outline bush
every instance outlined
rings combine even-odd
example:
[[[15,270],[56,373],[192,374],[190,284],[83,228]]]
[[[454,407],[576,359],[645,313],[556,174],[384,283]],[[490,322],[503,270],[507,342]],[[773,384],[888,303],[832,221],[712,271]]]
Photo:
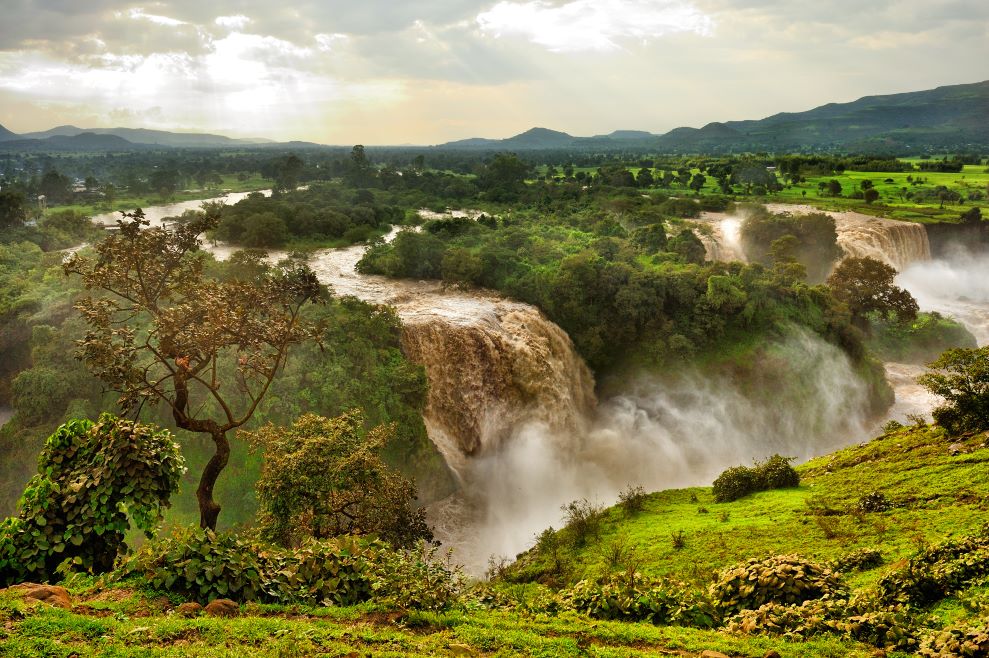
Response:
[[[755,469],[761,489],[765,490],[798,487],[800,480],[799,475],[790,463],[793,459],[774,454],[767,460],[756,465]]]
[[[204,602],[220,597],[241,601],[260,601],[285,604],[330,605],[352,605],[375,598],[409,609],[442,610],[458,600],[465,586],[461,572],[436,559],[436,548],[420,543],[415,549],[395,551],[380,541],[344,536],[322,541],[310,541],[296,549],[286,549],[233,534],[197,529],[184,530],[164,540],[150,543],[120,569],[121,576],[142,576],[152,588],[177,594],[192,600]]]
[[[910,559],[907,565],[882,577],[878,583],[880,598],[884,603],[903,603],[921,606],[931,605],[963,589],[971,582],[989,575],[989,524],[978,533],[959,539],[952,539],[925,550]]]
[[[732,502],[759,490],[758,476],[753,469],[743,466],[738,466],[725,469],[713,483],[713,494],[716,502]]]
[[[631,576],[610,576],[594,581],[582,580],[571,588],[561,591],[559,596],[561,607],[568,608],[597,619],[635,621],[647,621],[659,625],[675,625],[708,628],[714,626],[715,618],[713,607],[704,596],[692,591],[681,582],[641,579],[635,574]]]
[[[599,535],[600,525],[604,510],[600,507],[592,504],[586,499],[572,501],[566,505],[560,507],[565,514],[566,524],[565,529],[568,534],[571,544],[577,547],[582,547],[592,538],[596,539]]]
[[[618,501],[623,510],[629,515],[635,514],[643,510],[647,496],[643,487],[630,485],[620,493]]]
[[[980,626],[964,628],[952,628],[926,638],[921,645],[919,655],[925,658],[982,658],[989,655],[989,624],[984,623]]]
[[[877,491],[861,496],[857,504],[857,509],[862,512],[870,513],[887,511],[893,507],[891,501],[881,492]]]
[[[39,459],[39,473],[31,479],[19,503],[19,514],[0,523],[0,585],[31,579],[43,581],[55,578],[56,567],[67,559],[75,567],[95,572],[111,570],[116,558],[127,550],[124,538],[132,523],[149,537],[155,532],[184,471],[184,463],[170,433],[150,426],[121,419],[105,413],[94,423],[88,420],[72,420],[60,426],[47,440]]]
[[[847,554],[829,563],[830,568],[839,573],[846,573],[854,571],[864,571],[872,569],[882,565],[885,561],[880,550],[872,548],[862,548]]]
[[[760,560],[753,559],[720,572],[715,582],[710,586],[709,593],[716,607],[728,615],[743,610],[754,610],[767,603],[798,604],[808,600],[845,594],[846,589],[836,574],[830,569],[794,555],[779,555]]]
[[[722,472],[713,484],[713,492],[716,502],[732,502],[752,493],[771,489],[786,488],[799,486],[799,475],[790,463],[792,459],[775,454],[763,462],[759,462],[752,468],[741,466],[732,467]]]

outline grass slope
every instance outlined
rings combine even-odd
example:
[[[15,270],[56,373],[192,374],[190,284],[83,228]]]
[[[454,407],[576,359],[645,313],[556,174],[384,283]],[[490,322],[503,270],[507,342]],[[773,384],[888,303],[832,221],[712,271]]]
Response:
[[[876,655],[874,648],[826,635],[803,641],[733,635],[725,632],[591,620],[571,612],[554,615],[529,611],[524,604],[512,609],[487,610],[477,603],[446,613],[394,611],[370,604],[344,608],[313,608],[247,604],[233,620],[204,617],[187,619],[174,614],[178,599],[116,585],[104,589],[94,579],[78,578],[71,590],[75,598],[73,611],[24,602],[14,590],[0,591],[0,656],[40,656],[366,656],[492,655],[497,656],[630,656],[653,655],[694,656],[708,648],[736,656],[760,657],[773,649],[788,657]],[[617,507],[608,511],[600,537],[568,555],[570,581],[617,568],[609,558],[617,541],[644,574],[672,576],[704,585],[714,571],[753,556],[795,552],[822,561],[841,557],[862,546],[880,547],[886,559],[885,566],[847,576],[852,587],[867,588],[885,571],[898,567],[921,546],[976,530],[985,522],[989,489],[985,476],[989,455],[984,434],[957,440],[934,427],[902,428],[865,444],[842,450],[800,466],[802,482],[798,488],[760,493],[732,503],[715,504],[708,487],[651,493],[642,512],[630,516]],[[949,597],[932,610],[945,624],[974,621],[972,609]],[[860,496],[879,490],[895,504],[890,510],[878,513],[854,512]],[[514,580],[538,573],[541,557],[530,552],[510,572]],[[501,584],[502,591],[523,603],[533,586]],[[687,545],[675,550],[670,536],[683,530]],[[964,595],[986,597],[987,586],[975,586]],[[962,444],[959,454],[951,454],[954,443]]]

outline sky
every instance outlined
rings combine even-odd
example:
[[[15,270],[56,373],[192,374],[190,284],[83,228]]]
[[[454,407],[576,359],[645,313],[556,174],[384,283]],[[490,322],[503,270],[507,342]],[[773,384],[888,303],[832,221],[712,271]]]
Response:
[[[19,134],[69,123],[82,127],[139,127],[339,144],[432,144],[469,137],[507,137],[538,125],[584,136],[630,128],[661,133],[683,125],[699,127],[711,121],[761,118],[781,111],[801,111],[829,102],[847,102],[866,95],[904,92],[989,79],[989,0],[500,0],[476,2],[465,0],[184,0],[133,3],[108,0],[0,0],[0,124]]]

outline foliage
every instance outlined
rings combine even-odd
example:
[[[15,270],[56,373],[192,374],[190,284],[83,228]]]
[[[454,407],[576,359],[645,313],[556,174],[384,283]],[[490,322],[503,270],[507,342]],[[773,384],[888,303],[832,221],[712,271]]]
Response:
[[[841,253],[838,246],[835,219],[824,213],[810,213],[805,215],[773,214],[760,207],[747,208],[747,216],[741,227],[741,241],[746,254],[750,261],[756,261],[768,265],[772,264],[772,245],[782,238],[792,238],[791,255],[806,268],[808,279],[813,282],[822,282]]]
[[[406,549],[380,552],[373,574],[372,590],[375,597],[385,603],[406,609],[444,611],[459,602],[466,591],[467,581],[459,567],[451,566],[451,554],[447,553],[445,562],[437,557],[438,547],[421,541],[414,546]]]
[[[989,347],[975,348],[957,348],[948,350],[927,366],[932,370],[918,378],[918,382],[932,393],[945,399],[946,403],[933,411],[934,420],[952,433],[974,432],[989,429]]]
[[[184,470],[183,461],[169,433],[150,426],[123,420],[104,412],[96,423],[86,420],[73,420],[59,427],[48,439],[39,461],[38,474],[30,482],[19,504],[19,514],[0,525],[0,583],[16,582],[29,578],[45,581],[54,578],[56,566],[67,560],[75,567],[100,573],[110,570],[117,556],[125,552],[124,536],[133,524],[150,538],[156,529]]]
[[[946,350],[952,348],[973,348],[977,346],[975,337],[959,322],[935,312],[921,312],[912,322],[906,323],[885,320],[878,316],[869,317],[870,333],[867,344],[871,352],[884,361],[923,364],[935,359]]]
[[[165,403],[179,428],[209,435],[217,449],[205,467],[197,493],[203,527],[215,528],[220,508],[213,498],[215,481],[228,462],[230,449],[225,433],[248,422],[286,359],[289,347],[316,336],[317,331],[300,314],[307,302],[320,300],[323,291],[309,267],[290,263],[247,281],[218,281],[205,276],[203,258],[198,254],[200,234],[216,226],[222,206],[208,205],[204,216],[170,229],[149,226],[141,211],[124,215],[117,232],[96,245],[97,258],[93,259],[75,254],[63,265],[67,274],[79,274],[87,288],[100,293],[82,298],[76,305],[90,328],[80,345],[79,355],[98,378],[120,393],[119,404],[127,411],[148,401]]]
[[[859,511],[868,513],[888,511],[892,507],[892,503],[884,493],[879,491],[875,491],[864,495],[859,499],[856,507]]]
[[[863,571],[873,569],[884,564],[884,559],[882,553],[879,549],[871,548],[861,548],[846,554],[829,563],[830,568],[834,571],[842,574],[857,571]]]
[[[847,589],[831,569],[795,555],[779,555],[763,559],[752,558],[744,563],[721,571],[708,590],[714,604],[722,613],[729,614],[744,610],[754,610],[767,603],[799,604],[805,601],[843,594]]]
[[[647,621],[657,625],[675,625],[708,628],[715,626],[716,615],[713,606],[703,595],[696,592],[686,585],[675,581],[647,579],[642,578],[636,573],[609,576],[595,580],[581,580],[572,587],[559,592],[561,607],[573,610],[597,619],[632,621]]]
[[[989,626],[984,623],[970,627],[950,628],[931,635],[922,642],[918,654],[923,658],[982,658],[989,655]]]
[[[900,323],[913,322],[917,318],[918,308],[917,302],[908,291],[894,285],[894,279],[897,273],[894,268],[878,260],[868,257],[849,257],[842,261],[828,278],[827,283],[836,299],[847,305],[854,321],[864,328],[868,328],[868,316],[873,313],[885,319],[895,316]]]
[[[571,543],[576,546],[584,546],[591,538],[598,539],[601,520],[604,512],[603,508],[590,502],[586,499],[575,500],[560,507],[564,513],[566,522],[565,531]]]
[[[878,583],[879,594],[882,601],[890,603],[896,602],[907,603],[919,606],[929,606],[962,589],[973,581],[989,575],[989,524],[979,532],[957,539],[950,539],[930,548],[924,549],[912,557],[905,566],[883,576]]]
[[[712,485],[715,502],[731,502],[755,492],[775,489],[795,487],[799,486],[800,480],[799,475],[790,463],[794,459],[773,455],[765,461],[756,463],[754,467],[737,466],[729,468],[722,472]]]
[[[377,454],[393,437],[393,427],[380,426],[365,432],[363,413],[355,410],[332,419],[309,414],[302,416],[290,427],[283,428],[269,424],[245,435],[255,448],[264,454],[264,466],[256,485],[260,506],[257,523],[263,537],[286,547],[297,546],[307,537],[321,539],[341,535],[375,535],[398,547],[411,546],[420,539],[431,540],[432,534],[425,522],[425,509],[414,509],[416,485],[389,469]]]
[[[648,497],[643,487],[638,486],[629,485],[619,493],[618,503],[627,514],[632,515],[642,511],[644,508],[645,502]]]

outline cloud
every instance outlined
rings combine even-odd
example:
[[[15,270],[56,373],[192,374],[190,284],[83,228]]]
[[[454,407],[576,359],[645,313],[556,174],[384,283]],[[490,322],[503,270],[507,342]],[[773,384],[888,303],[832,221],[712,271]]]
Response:
[[[242,14],[235,15],[218,16],[214,19],[214,23],[219,26],[235,30],[242,30],[251,22],[250,18]]]
[[[477,16],[477,23],[481,31],[494,37],[511,36],[524,38],[553,52],[606,51],[619,51],[624,40],[648,41],[671,34],[688,32],[706,36],[713,30],[713,20],[690,3],[680,0],[574,0],[562,5],[553,5],[540,0],[531,0],[526,2],[503,1]]]

